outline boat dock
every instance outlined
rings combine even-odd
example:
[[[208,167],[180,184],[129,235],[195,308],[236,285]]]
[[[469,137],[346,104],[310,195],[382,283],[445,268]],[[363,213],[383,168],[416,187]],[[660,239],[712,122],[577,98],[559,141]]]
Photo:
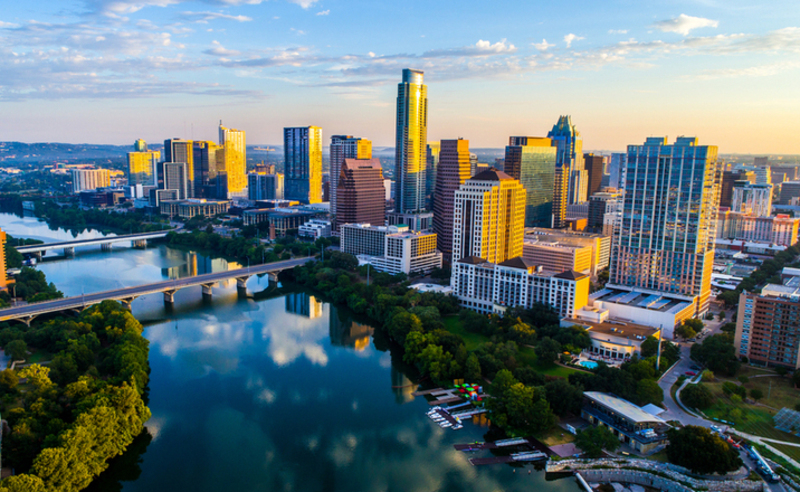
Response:
[[[445,409],[439,409],[433,410],[428,413],[429,418],[435,421],[438,416],[443,419],[451,425],[447,426],[440,423],[438,424],[442,427],[449,427],[453,430],[458,430],[464,427],[463,426],[460,421],[453,416]]]
[[[509,439],[506,439],[493,442],[485,442],[466,444],[454,444],[454,449],[461,451],[469,451],[487,449],[496,449],[502,447],[521,445],[528,445],[529,443],[528,438],[513,438]]]
[[[456,396],[450,396],[438,399],[429,401],[429,405],[434,406],[438,406],[444,404],[454,403],[459,401],[463,401],[463,398]]]
[[[525,452],[517,453],[507,456],[497,456],[485,458],[473,458],[468,461],[474,466],[502,463],[523,462],[529,462],[542,461],[549,458],[546,454],[539,451],[533,451],[531,452]]]
[[[461,419],[468,418],[480,414],[488,412],[486,409],[481,407],[482,408],[475,408],[470,410],[459,412],[452,415]]]

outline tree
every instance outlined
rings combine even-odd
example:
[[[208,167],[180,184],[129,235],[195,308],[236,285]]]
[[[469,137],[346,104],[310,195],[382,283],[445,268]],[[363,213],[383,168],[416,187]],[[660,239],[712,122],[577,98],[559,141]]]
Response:
[[[24,474],[11,476],[3,480],[0,486],[0,492],[45,492],[46,490],[44,482],[38,477],[34,475]]]
[[[697,331],[689,324],[687,324],[687,321],[695,321],[693,320],[685,320],[682,324],[674,330],[675,334],[685,339],[689,339],[693,338],[697,335]]]
[[[491,393],[495,397],[487,400],[487,405],[493,422],[507,431],[510,435],[528,435],[551,428],[557,420],[544,396],[544,391],[540,388],[526,386],[516,380],[509,370],[503,369],[498,372],[492,384]]]
[[[594,427],[578,432],[575,441],[575,445],[581,449],[586,457],[594,459],[599,458],[602,454],[603,449],[613,452],[620,446],[620,440],[605,426]]]
[[[795,370],[792,375],[791,380],[795,387],[800,387],[800,370]]]
[[[333,268],[340,269],[348,271],[354,271],[358,266],[358,261],[356,257],[350,254],[337,251],[330,252],[330,260]]]
[[[481,376],[481,368],[479,360],[475,353],[471,353],[468,357],[465,364],[465,378],[469,381],[474,383],[480,380]]]
[[[556,341],[548,337],[544,337],[538,344],[535,349],[535,350],[539,363],[546,365],[554,363],[553,362],[561,351],[561,345]]]
[[[690,407],[700,409],[705,409],[711,406],[714,402],[714,396],[707,386],[701,383],[702,384],[689,385],[682,390],[680,394],[680,398],[684,403]]]
[[[50,368],[37,364],[33,364],[20,370],[19,376],[23,378],[27,378],[37,389],[42,390],[49,388],[53,384],[49,377]]]
[[[390,318],[386,325],[386,329],[389,335],[400,344],[404,343],[408,334],[415,331],[418,332],[423,332],[423,326],[421,320],[415,315],[408,312],[409,311],[402,310]]]
[[[663,401],[663,390],[659,387],[658,382],[654,379],[642,379],[637,382],[636,391],[637,396],[636,400],[638,404],[643,405],[648,403],[659,404]]]
[[[559,416],[564,416],[569,414],[578,415],[580,414],[583,396],[583,388],[579,385],[572,385],[566,379],[558,378],[546,383],[544,387],[547,400],[555,414]]]
[[[782,377],[786,375],[789,372],[787,368],[783,366],[779,366],[775,368],[776,375],[777,374]]]
[[[725,311],[723,310],[721,310],[718,314],[718,318],[720,321],[725,319],[726,315]]]
[[[28,351],[27,345],[24,340],[13,340],[7,344],[5,348],[5,352],[11,357],[11,360],[23,360],[27,357]]]
[[[700,344],[694,344],[691,349],[691,358],[716,373],[730,376],[734,376],[739,370],[741,363],[737,357],[732,337],[726,334],[718,334],[707,338]]]
[[[704,427],[690,425],[680,429],[674,428],[668,431],[669,444],[666,449],[667,457],[671,463],[688,468],[694,473],[706,475],[716,473],[722,474],[739,469],[743,464],[737,451],[730,446],[716,434],[712,434],[710,430]]]
[[[750,390],[750,394],[751,398],[757,401],[760,400],[764,397],[763,391],[757,388],[754,388]]]
[[[728,322],[730,323],[726,323],[720,327],[720,329],[723,333],[727,333],[732,335],[735,333],[736,329],[736,323],[732,322]]]
[[[0,372],[0,388],[5,392],[14,392],[18,384],[19,379],[16,373],[10,369],[6,369]]]

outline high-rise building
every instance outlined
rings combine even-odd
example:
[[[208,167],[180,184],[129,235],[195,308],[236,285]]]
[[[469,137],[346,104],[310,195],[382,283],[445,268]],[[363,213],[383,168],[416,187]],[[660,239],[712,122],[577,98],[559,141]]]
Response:
[[[790,205],[793,199],[800,197],[800,181],[786,181],[781,184],[781,191],[779,199],[779,204],[784,205]]]
[[[137,140],[138,145],[140,141],[146,150],[139,150],[127,153],[127,173],[128,185],[133,186],[139,185],[146,186],[157,186],[157,166],[160,161],[161,155],[160,151],[147,151],[143,140]]]
[[[733,198],[733,190],[734,184],[738,181],[746,179],[741,176],[739,172],[731,171],[723,171],[722,176],[720,196],[720,207],[731,207]]]
[[[372,146],[371,141],[363,138],[355,137],[348,135],[335,135],[331,137],[331,142],[329,150],[330,154],[330,183],[329,194],[330,210],[332,215],[337,213],[338,208],[337,201],[337,189],[340,171],[345,159],[372,159]]]
[[[341,251],[358,256],[360,261],[369,263],[377,270],[393,274],[423,272],[429,272],[434,269],[442,267],[442,254],[436,250],[437,234],[429,232],[411,232],[407,226],[382,226],[376,227],[366,223],[362,224],[343,224],[340,229],[341,235]]]
[[[145,152],[148,150],[146,142],[142,139],[137,139],[134,144],[134,151],[137,152]]]
[[[621,189],[623,185],[621,181],[621,174],[626,164],[627,154],[623,153],[613,153],[610,157],[608,166],[609,180],[608,187],[617,189]]]
[[[163,189],[178,191],[178,200],[184,200],[189,198],[188,193],[188,179],[187,164],[184,162],[162,162],[163,170]]]
[[[767,217],[771,215],[772,211],[772,200],[773,184],[752,184],[747,181],[736,181],[732,189],[732,198],[731,211],[752,215],[756,217]]]
[[[245,131],[225,128],[220,121],[219,130],[219,143],[223,148],[222,156],[224,164],[224,168],[227,174],[227,188],[229,196],[242,196],[246,191],[247,182],[246,171],[246,140]],[[193,175],[193,170],[190,170],[190,175]]]
[[[385,221],[385,191],[380,161],[376,159],[352,159],[346,158],[343,162],[338,177],[338,191],[335,226],[336,231],[342,224],[361,223],[367,223],[377,226],[382,226]]]
[[[426,206],[428,210],[433,210],[434,208],[435,197],[434,192],[436,184],[438,163],[439,163],[440,146],[440,142],[428,142],[426,150]],[[438,238],[441,239],[441,234]]]
[[[455,193],[453,220],[453,244],[452,263],[469,256],[479,257],[492,263],[499,263],[522,255],[524,229],[526,193],[521,183],[507,174],[494,168],[490,168],[464,182]]]
[[[798,173],[800,170],[797,166],[772,166],[771,170],[772,174],[772,184],[779,184],[785,181],[796,181],[800,176]]]
[[[87,190],[94,190],[98,188],[109,187],[110,185],[110,174],[108,169],[71,169],[72,185],[73,193],[78,193]]]
[[[588,174],[585,169],[583,160],[582,139],[572,122],[569,115],[562,115],[547,136],[552,141],[552,145],[557,148],[556,165],[564,174],[569,176],[567,204],[581,203],[587,201],[588,181]]]
[[[13,280],[9,280],[7,272],[7,264],[6,249],[5,247],[7,239],[7,235],[5,231],[0,230],[0,290],[7,290],[9,283],[13,283]]]
[[[717,244],[724,244],[730,241],[738,242],[741,250],[742,242],[751,243],[763,243],[762,247],[768,245],[785,248],[794,245],[798,239],[798,228],[800,224],[800,218],[790,216],[786,214],[778,214],[774,216],[755,216],[745,213],[729,211],[719,211],[717,226]],[[757,245],[753,244],[744,246],[752,248]]]
[[[598,155],[591,153],[586,153],[584,156],[584,164],[588,178],[587,194],[587,198],[600,191],[604,171],[604,166],[605,160],[604,156]]]
[[[275,200],[284,198],[284,177],[282,173],[270,174],[248,173],[248,199],[253,201],[262,200]]]
[[[284,145],[285,199],[297,200],[306,203],[320,203],[322,199],[322,128],[314,126],[294,127],[284,128]]]
[[[434,229],[438,236],[437,245],[444,258],[449,262],[452,256],[453,225],[455,193],[464,182],[471,176],[469,144],[468,140],[458,139],[456,140],[442,140],[440,146],[439,161],[436,176],[436,184],[434,192],[435,199],[433,213]]]
[[[194,141],[192,146],[193,156],[193,175],[186,178],[193,180],[194,191],[195,197],[206,198],[217,198],[216,192],[210,194],[209,189],[215,182],[218,171],[224,171],[224,161],[223,148],[210,141]],[[224,198],[227,198],[227,192]]]
[[[566,200],[554,204],[554,190],[559,186],[564,189],[565,182],[556,179],[556,162],[558,149],[554,146],[549,138],[520,136],[516,137],[511,136],[505,151],[505,173],[522,184],[526,192],[525,225],[533,227],[562,227],[566,212]]]
[[[622,194],[615,191],[606,191],[595,193],[589,197],[588,208],[588,221],[587,225],[591,230],[602,232],[604,235],[613,236],[613,228],[616,223],[616,216],[622,203]]]
[[[164,163],[186,163],[185,176],[187,183],[186,194],[182,195],[182,199],[196,197],[195,189],[194,146],[193,140],[185,140],[178,138],[173,138],[164,140]],[[158,179],[159,185],[163,185],[164,179],[163,175],[159,175]],[[165,189],[170,189],[169,187],[160,186]],[[164,169],[162,165],[161,169]]]
[[[423,83],[423,72],[418,70],[404,69],[402,73],[402,81],[398,86],[396,121],[396,168],[395,175],[396,191],[395,195],[396,211],[400,213],[413,213],[425,210],[426,171],[427,165],[427,87]]]
[[[721,176],[721,169],[716,146],[699,146],[696,137],[679,137],[673,145],[668,145],[666,138],[649,137],[643,145],[628,146],[623,205],[618,234],[613,239],[609,287],[627,291],[649,292],[657,297],[662,293],[678,296],[691,303],[695,313],[702,313],[708,310]]]

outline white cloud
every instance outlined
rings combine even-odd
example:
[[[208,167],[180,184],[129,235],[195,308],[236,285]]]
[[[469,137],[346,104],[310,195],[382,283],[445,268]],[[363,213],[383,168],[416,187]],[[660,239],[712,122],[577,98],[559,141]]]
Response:
[[[209,12],[205,11],[201,12],[193,12],[188,11],[180,13],[182,18],[196,22],[208,23],[206,22],[217,19],[231,20],[239,22],[248,22],[254,20],[250,17],[242,15],[232,15],[216,12]]]
[[[677,18],[669,19],[657,22],[652,26],[664,32],[674,32],[685,36],[689,35],[692,30],[705,27],[718,27],[719,22],[714,20],[698,17],[689,16],[681,13]]]
[[[627,34],[628,32],[629,31],[625,29],[621,29],[615,30],[616,29],[611,29],[607,32],[610,34]]]
[[[532,43],[532,44],[537,50],[542,51],[544,51],[556,45],[547,42],[544,38],[541,43]]]
[[[570,48],[572,43],[575,41],[586,39],[584,37],[578,36],[572,33],[571,33],[563,37],[563,39],[567,48]]]
[[[317,16],[326,16],[330,14],[330,10],[326,10],[322,11],[316,13]]]
[[[298,29],[294,28],[290,28],[290,31],[295,32],[295,34],[300,35],[305,35],[306,33],[305,31]]]
[[[18,27],[18,24],[1,21],[0,22],[0,29],[5,28],[13,28]]]
[[[307,10],[308,9],[315,4],[319,0],[289,0],[290,2],[298,5]]]
[[[517,48],[512,44],[508,43],[504,39],[493,44],[490,41],[480,40],[474,45],[451,49],[438,49],[425,52],[419,57],[423,58],[453,57],[470,56],[486,56],[504,54],[510,54],[516,52]]]
[[[711,70],[694,77],[686,77],[690,79],[695,78],[701,80],[711,80],[727,78],[752,77],[766,77],[793,70],[800,68],[800,62],[792,61],[785,61],[776,63],[751,67],[732,69],[727,69]]]
[[[214,40],[212,43],[212,47],[208,49],[203,51],[203,53],[215,56],[226,57],[237,56],[241,54],[241,52],[236,50],[227,49],[222,46],[218,41]]]

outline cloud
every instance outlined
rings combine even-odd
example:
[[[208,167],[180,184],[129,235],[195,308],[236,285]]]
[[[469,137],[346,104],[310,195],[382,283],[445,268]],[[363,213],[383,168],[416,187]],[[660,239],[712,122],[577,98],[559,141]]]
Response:
[[[20,26],[18,24],[1,21],[0,22],[0,29],[5,28],[12,28]]]
[[[176,5],[190,0],[85,0],[86,5],[90,12],[114,18],[118,18],[124,15],[134,13],[147,7],[166,7],[172,5]],[[255,5],[262,3],[267,0],[201,0],[202,3],[224,6]]]
[[[628,30],[624,29],[614,30],[616,29],[611,29],[607,32],[610,34],[627,34],[628,32]]]
[[[291,29],[290,27],[290,31],[295,32],[295,34],[300,35],[304,35],[307,33],[303,30],[297,29],[292,27]]]
[[[766,77],[793,70],[800,68],[800,62],[792,61],[784,61],[777,63],[744,68],[711,70],[696,76],[692,76],[691,79],[708,80],[712,80],[728,78],[753,77]]]
[[[203,53],[208,54],[214,56],[226,57],[237,56],[241,54],[241,52],[236,50],[232,50],[224,48],[218,41],[214,40],[212,43],[212,47],[208,49],[203,51]]]
[[[572,42],[585,39],[584,37],[578,36],[572,33],[571,33],[563,37],[563,39],[567,48],[571,47]]]
[[[215,12],[195,12],[187,11],[181,13],[181,17],[187,20],[197,22],[206,23],[209,21],[218,19],[231,20],[239,22],[248,22],[254,20],[250,17],[242,15],[235,15],[237,16]]]
[[[317,3],[318,0],[289,0],[290,2],[300,6],[301,7],[307,10],[316,3]]]
[[[544,38],[541,43],[532,43],[532,47],[533,45],[537,50],[541,51],[545,51],[550,48],[555,46],[555,44],[548,43]]]
[[[677,18],[669,19],[657,22],[651,26],[665,32],[673,32],[687,36],[689,35],[692,30],[705,27],[718,27],[719,22],[714,20],[698,17],[689,16],[681,13]]]
[[[316,13],[317,16],[326,16],[330,14],[330,10],[325,10]]]
[[[516,52],[517,48],[512,44],[506,44],[506,40],[504,39],[493,44],[489,41],[479,40],[476,44],[459,48],[431,50],[423,53],[420,58],[456,57],[467,56],[486,56],[502,54],[510,54]]]

